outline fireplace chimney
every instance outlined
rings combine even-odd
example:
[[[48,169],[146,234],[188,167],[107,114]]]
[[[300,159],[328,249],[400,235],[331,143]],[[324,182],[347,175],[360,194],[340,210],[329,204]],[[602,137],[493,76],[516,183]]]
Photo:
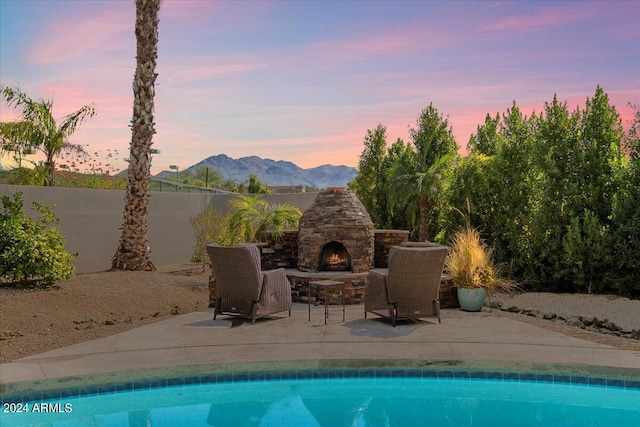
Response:
[[[375,227],[367,211],[354,193],[342,187],[329,187],[326,191],[320,192],[312,205],[305,211],[299,222],[298,245],[298,269],[307,272],[315,272],[323,270],[334,271],[351,271],[355,273],[361,273],[366,272],[373,267],[374,251],[374,235]]]

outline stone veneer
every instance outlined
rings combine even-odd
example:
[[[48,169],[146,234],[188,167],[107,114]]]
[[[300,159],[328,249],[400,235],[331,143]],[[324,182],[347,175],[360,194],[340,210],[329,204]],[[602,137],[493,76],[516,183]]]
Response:
[[[305,303],[311,300],[311,304],[324,303],[324,292],[314,292],[314,295],[309,295],[309,281],[328,279],[340,281],[345,283],[345,304],[349,305],[354,304],[364,304],[364,289],[366,284],[368,273],[356,273],[344,272],[344,274],[339,274],[339,272],[334,272],[328,277],[323,277],[323,273],[312,273],[302,272],[296,269],[288,269],[287,276],[291,284],[292,296],[292,301]],[[329,304],[342,304],[341,293],[333,288],[328,290]]]
[[[262,266],[262,270],[269,270],[279,268],[293,269],[297,268],[298,252],[298,230],[284,231],[281,236],[277,240],[272,237],[265,242],[258,244],[261,250]],[[388,262],[389,252],[392,246],[401,245],[408,241],[409,232],[404,230],[396,230],[374,229],[374,268],[388,268]]]
[[[388,268],[389,253],[392,246],[399,246],[408,241],[409,237],[409,231],[403,230],[393,230],[375,229],[374,250],[374,268]]]
[[[307,272],[319,272],[320,255],[325,244],[334,241],[342,244],[346,249],[351,257],[351,272],[360,273],[366,272],[374,266],[374,225],[367,211],[354,193],[344,188],[329,188],[319,194],[313,203],[304,213],[299,221],[298,240],[298,269]]]
[[[266,242],[260,245],[261,253],[261,266],[262,270],[270,270],[278,268],[294,269],[297,268],[298,250],[298,230],[284,231],[278,239],[274,239],[271,235]]]

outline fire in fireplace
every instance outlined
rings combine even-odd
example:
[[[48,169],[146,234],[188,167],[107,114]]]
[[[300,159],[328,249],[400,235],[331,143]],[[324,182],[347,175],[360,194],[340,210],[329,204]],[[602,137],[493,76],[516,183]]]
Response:
[[[351,257],[344,245],[336,241],[331,241],[323,246],[320,257],[319,264],[319,271],[351,271]]]

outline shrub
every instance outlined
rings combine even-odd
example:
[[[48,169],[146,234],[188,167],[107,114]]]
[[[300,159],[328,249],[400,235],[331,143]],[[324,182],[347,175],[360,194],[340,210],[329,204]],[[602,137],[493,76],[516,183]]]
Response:
[[[55,281],[66,280],[73,276],[75,269],[72,263],[74,256],[65,251],[64,244],[64,237],[57,228],[51,226],[60,221],[51,208],[39,202],[33,202],[33,210],[39,214],[39,218],[35,219],[31,218],[24,213],[22,193],[17,191],[12,197],[2,196],[2,210],[0,214],[0,277],[8,282],[21,285],[52,285]]]
[[[191,262],[202,262],[204,267],[204,263],[207,258],[206,245],[210,243],[230,244],[230,239],[226,234],[226,219],[211,206],[209,205],[206,210],[190,218],[190,222],[194,232],[195,243]]]
[[[583,214],[572,219],[563,240],[564,254],[564,260],[568,275],[573,278],[574,285],[578,291],[590,293],[607,291],[603,286],[603,277],[610,268],[611,264],[611,246],[607,228],[602,225],[594,213],[588,209]]]
[[[47,175],[47,169],[42,165],[35,165],[35,168],[17,167],[7,171],[6,180],[6,184],[17,185],[31,185],[40,186],[44,185]]]
[[[75,172],[61,171],[56,171],[56,186],[59,187],[80,188],[101,189],[109,189],[124,190],[126,187],[126,179],[122,177],[99,173],[83,174]]]

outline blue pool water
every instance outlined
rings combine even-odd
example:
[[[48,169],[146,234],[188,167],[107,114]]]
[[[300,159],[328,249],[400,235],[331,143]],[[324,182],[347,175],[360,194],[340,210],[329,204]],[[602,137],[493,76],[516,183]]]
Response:
[[[328,427],[351,426],[371,427],[404,426],[617,426],[640,426],[640,389],[591,385],[512,380],[392,377],[391,378],[338,378],[224,382],[205,384],[173,386],[52,400],[44,402],[12,402],[27,405],[26,411],[16,413],[17,407],[5,402],[0,417],[1,427],[28,425],[67,426],[235,426],[324,426]]]

